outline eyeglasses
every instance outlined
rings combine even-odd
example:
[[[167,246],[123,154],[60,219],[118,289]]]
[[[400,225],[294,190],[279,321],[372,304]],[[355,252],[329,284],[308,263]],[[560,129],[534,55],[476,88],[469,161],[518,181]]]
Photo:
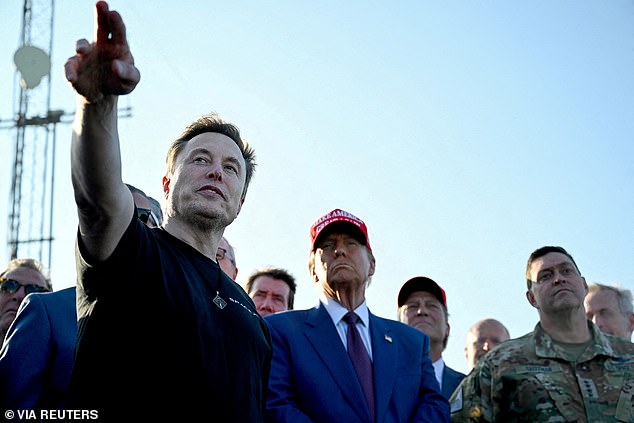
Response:
[[[18,291],[20,287],[24,286],[26,295],[32,293],[51,292],[48,288],[33,284],[24,285],[13,279],[4,278],[0,278],[0,292],[5,293],[12,294]]]
[[[218,261],[222,260],[226,257],[228,259],[233,263],[233,259],[228,255],[227,254],[227,250],[223,248],[219,247],[218,247],[216,255],[216,260]]]
[[[151,209],[141,208],[137,207],[137,216],[139,220],[140,220],[148,226],[157,227],[160,225],[158,219]]]
[[[227,250],[220,247],[218,247],[216,255],[216,260],[219,261],[224,259],[226,254]]]

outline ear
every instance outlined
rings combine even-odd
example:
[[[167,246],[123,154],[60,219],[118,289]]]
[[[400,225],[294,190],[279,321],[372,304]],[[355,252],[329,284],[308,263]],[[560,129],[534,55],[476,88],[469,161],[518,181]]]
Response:
[[[368,277],[370,277],[374,275],[375,271],[375,262],[374,257],[373,255],[369,255],[371,256],[370,262],[369,273]]]
[[[585,279],[586,278],[582,276],[581,279],[582,280],[585,291],[586,296],[588,292],[588,287],[587,283]]]
[[[163,176],[162,181],[162,185],[165,199],[167,200],[168,196],[169,196],[170,184],[171,181],[170,180],[167,176]]]
[[[531,290],[527,290],[526,292],[526,296],[529,302],[534,308],[539,309],[533,294]]]
[[[318,282],[318,278],[314,268],[316,268],[315,263],[316,254],[315,252],[311,252],[309,257],[308,268],[312,281],[314,284]]]
[[[308,274],[310,274],[310,278],[313,282],[314,285],[317,281],[317,273],[315,273],[315,257],[317,254],[313,251],[312,250],[308,256],[308,261],[306,264],[308,268]]]

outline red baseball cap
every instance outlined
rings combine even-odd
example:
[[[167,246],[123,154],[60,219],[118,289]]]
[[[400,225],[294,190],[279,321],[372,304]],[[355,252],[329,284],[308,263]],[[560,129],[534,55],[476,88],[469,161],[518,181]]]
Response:
[[[414,292],[422,291],[431,293],[433,295],[447,308],[446,296],[445,292],[435,281],[428,277],[418,276],[419,277],[414,277],[408,280],[401,288],[398,295],[398,308],[404,305],[410,295]]]
[[[327,227],[334,229],[332,225],[345,227],[344,231],[351,229],[357,232],[357,234],[361,236],[361,240],[368,249],[372,251],[369,240],[367,228],[364,222],[359,218],[348,212],[339,209],[335,209],[316,220],[312,225],[310,229],[310,239],[311,251],[314,251],[316,242],[318,238]]]

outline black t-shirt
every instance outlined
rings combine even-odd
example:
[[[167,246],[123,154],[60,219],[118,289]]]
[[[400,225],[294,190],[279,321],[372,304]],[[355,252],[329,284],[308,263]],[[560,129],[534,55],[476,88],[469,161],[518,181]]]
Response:
[[[100,421],[147,421],[154,418],[162,420],[173,418],[177,421],[206,421],[261,422],[272,349],[268,327],[243,289],[220,270],[215,262],[162,229],[150,229],[134,218],[111,257],[103,263],[90,264],[78,241],[76,250],[78,282],[77,298],[78,318],[78,337],[67,405],[69,409],[98,410]]]

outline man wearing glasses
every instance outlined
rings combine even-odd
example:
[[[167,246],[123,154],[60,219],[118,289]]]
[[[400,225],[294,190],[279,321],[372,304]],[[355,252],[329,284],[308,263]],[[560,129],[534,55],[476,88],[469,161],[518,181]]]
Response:
[[[137,218],[150,227],[158,227],[161,225],[163,217],[160,203],[155,199],[149,196],[142,190],[130,184],[126,184],[133,196],[133,198],[137,211]]]
[[[6,334],[11,324],[14,320],[20,305],[26,295],[33,292],[48,292],[52,290],[52,285],[48,272],[44,267],[42,263],[34,259],[13,259],[8,264],[6,268],[0,274],[0,341],[4,340]]]
[[[222,237],[219,243],[216,255],[216,261],[220,266],[224,273],[226,273],[229,277],[235,281],[237,277],[238,271],[234,250],[225,237]]]
[[[57,291],[41,294],[27,295],[21,303],[14,321],[5,336],[4,343],[0,342],[0,403],[0,417],[8,410],[56,410],[64,408],[64,402],[73,363],[73,354],[77,330],[76,295],[74,286]],[[138,188],[126,183],[133,195],[138,218],[150,227],[159,227],[162,222],[162,215],[158,201],[148,196]],[[42,292],[37,285],[25,286],[25,293]],[[6,283],[5,288],[9,290],[17,289],[14,284]]]

